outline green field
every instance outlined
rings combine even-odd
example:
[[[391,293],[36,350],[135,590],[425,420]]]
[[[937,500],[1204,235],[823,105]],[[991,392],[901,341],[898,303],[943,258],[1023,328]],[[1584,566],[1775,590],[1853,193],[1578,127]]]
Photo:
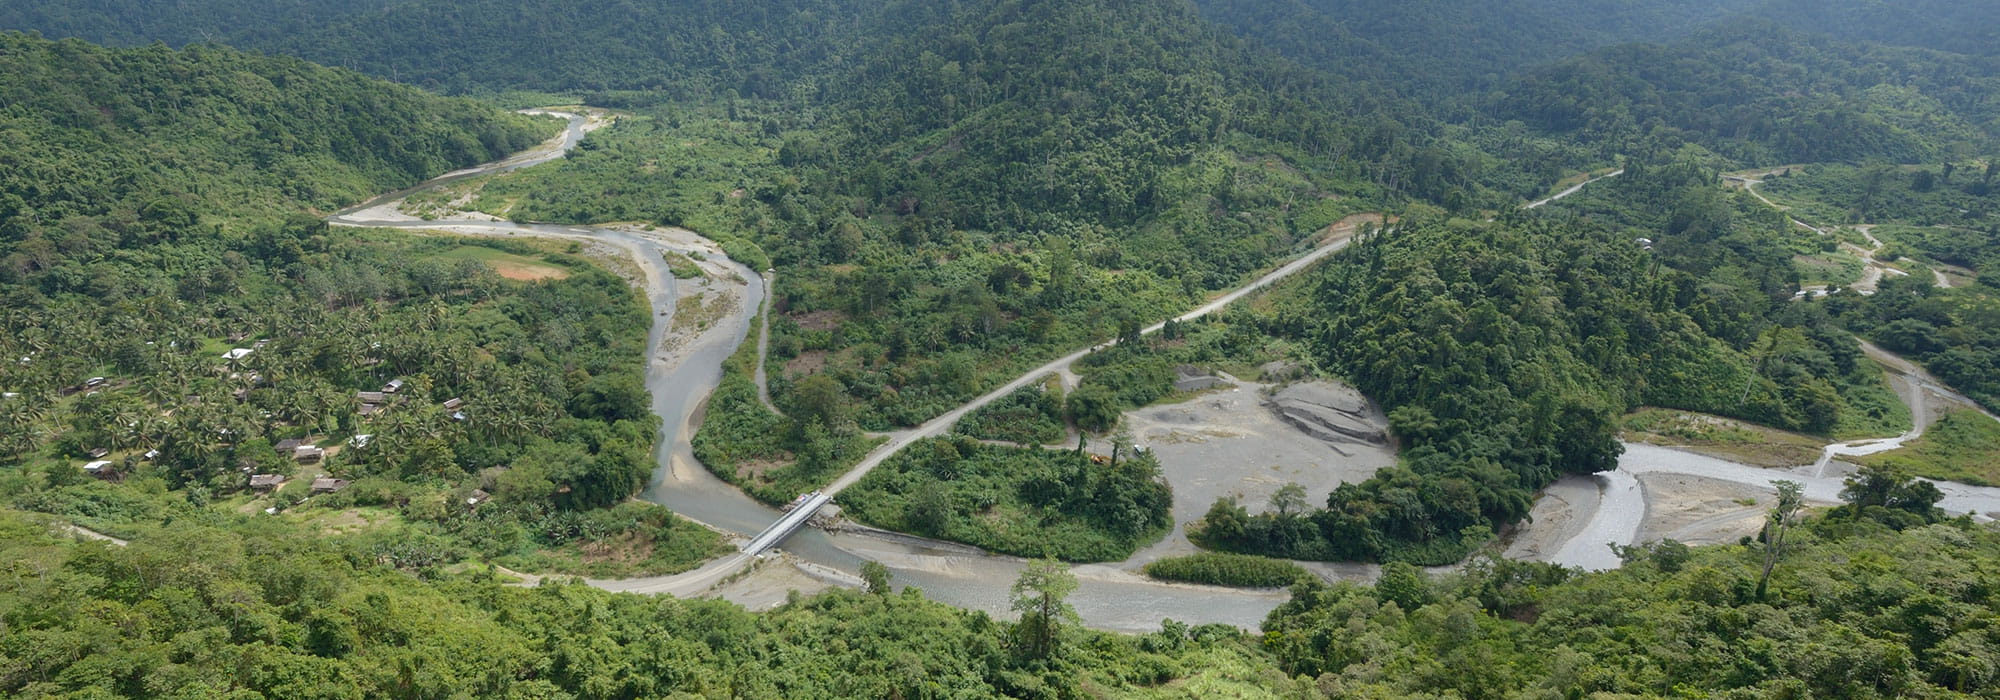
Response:
[[[2000,484],[2000,423],[1976,411],[1957,410],[1948,413],[1931,426],[1922,437],[1907,444],[1901,449],[1858,459],[1863,465],[1900,467],[1915,476],[1986,486]]]
[[[446,261],[473,260],[486,264],[503,278],[519,281],[536,281],[567,278],[571,273],[563,267],[541,259],[514,254],[488,247],[467,245],[438,254],[433,258]]]

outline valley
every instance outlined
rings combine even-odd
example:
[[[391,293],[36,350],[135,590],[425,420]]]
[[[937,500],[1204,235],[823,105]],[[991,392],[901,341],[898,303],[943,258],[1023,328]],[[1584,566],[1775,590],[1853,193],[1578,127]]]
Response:
[[[747,539],[779,515],[700,468],[689,447],[694,417],[722,372],[721,363],[747,338],[762,297],[762,277],[730,260],[716,244],[684,230],[642,231],[630,228],[509,223],[485,217],[459,219],[457,211],[424,220],[400,212],[408,195],[470,178],[496,174],[561,157],[603,119],[543,110],[569,119],[566,135],[544,147],[492,164],[455,172],[409,190],[386,195],[329,219],[338,226],[403,229],[486,236],[524,236],[596,242],[620,248],[643,273],[638,281],[655,307],[651,346],[661,347],[678,304],[700,301],[703,293],[666,270],[661,252],[701,253],[706,268],[745,282],[733,310],[677,353],[655,355],[648,364],[648,381],[662,425],[660,462],[643,497],[706,526]],[[973,609],[1002,613],[1006,587],[1026,560],[969,551],[952,551],[947,543],[903,545],[895,541],[809,530],[793,536],[779,556],[786,566],[751,568],[754,558],[741,555],[724,556],[694,571],[663,577],[588,581],[607,591],[701,595],[722,587],[736,592],[726,597],[771,600],[771,587],[799,585],[795,569],[823,585],[851,585],[863,559],[889,562],[899,581],[920,587],[934,598]],[[1074,600],[1085,620],[1101,628],[1128,631],[1151,629],[1160,617],[1250,627],[1284,598],[1280,591],[1242,592],[1153,582],[1133,573],[1149,556],[1105,568],[1078,570],[1084,585]],[[1097,347],[1067,355],[913,430],[901,431],[829,488],[835,494],[902,449],[948,429],[959,417],[1071,364]],[[1176,319],[1187,322],[1213,312],[1308,267],[1341,248],[1359,224],[1352,224],[1330,237],[1327,245]],[[750,577],[741,582],[728,579],[747,568]],[[1144,332],[1158,332],[1164,324],[1155,324]]]
[[[1256,404],[1277,387],[1225,376],[1228,390],[1195,396],[1199,410],[1169,404],[1127,414],[1138,444],[1159,456],[1176,491],[1173,534],[1124,561],[1076,567],[1081,584],[1073,601],[1087,625],[1130,633],[1150,629],[1158,617],[1251,628],[1284,598],[1283,593],[1161,583],[1138,575],[1140,567],[1162,556],[1195,552],[1180,529],[1208,502],[1226,496],[1262,503],[1282,483],[1307,483],[1314,492],[1365,479],[1393,461],[1393,453],[1379,448],[1336,449],[1278,420]],[[606,119],[543,110],[569,119],[566,136],[507,160],[452,173],[408,191],[393,193],[331,218],[335,225],[441,231],[460,234],[590,240],[620,248],[644,274],[639,282],[655,304],[654,347],[663,346],[679,303],[702,303],[708,283],[689,284],[665,270],[663,251],[700,255],[711,280],[726,276],[740,281],[742,297],[718,323],[684,344],[685,352],[661,353],[649,363],[648,379],[662,423],[660,463],[644,498],[744,541],[780,515],[701,469],[689,446],[695,412],[721,374],[722,359],[737,351],[759,316],[765,278],[729,260],[718,245],[686,230],[509,223],[453,212],[427,221],[399,213],[404,199],[413,193],[559,158]],[[1758,468],[1662,447],[1627,442],[1617,470],[1589,479],[1570,477],[1551,486],[1506,548],[1508,555],[1587,569],[1615,568],[1620,562],[1612,548],[1666,538],[1692,543],[1732,541],[1756,531],[1774,479],[1800,481],[1814,504],[1838,505],[1842,478],[1855,467],[1834,458],[1889,451],[1918,436],[1935,414],[1925,410],[1926,399],[1976,409],[1907,362],[1868,344],[1869,356],[1889,369],[1918,426],[1902,436],[1828,445],[1819,462],[1790,469]],[[783,543],[777,566],[752,566],[757,557],[728,555],[682,575],[587,582],[606,591],[721,597],[772,604],[775,590],[858,585],[861,561],[887,562],[898,580],[920,587],[936,600],[999,614],[1005,584],[1027,561],[924,538],[875,536],[864,528],[846,532],[801,531]],[[917,428],[899,432],[824,491],[833,497],[895,454],[925,438],[941,435],[963,416],[1053,374],[1075,376],[1069,367],[1099,345],[1048,363]],[[1359,224],[1349,223],[1317,250],[1175,319],[1192,322],[1285,279],[1343,248]],[[1947,484],[1944,509],[1990,521],[2000,510],[2000,490]],[[1377,567],[1299,562],[1328,580],[1373,581]],[[1271,461],[1273,476],[1212,471],[1196,465],[1262,463]],[[1529,206],[1540,206],[1571,195],[1615,172],[1578,184]],[[1338,465],[1330,477],[1311,475],[1323,460]],[[761,365],[769,345],[760,342],[757,357]],[[1251,446],[1280,453],[1252,455]]]
[[[0,694],[10,697],[995,698],[1990,697],[2000,684],[2000,315],[2000,53],[1989,47],[2000,6],[1963,0],[1748,0],[1367,3],[1356,0],[579,2],[496,0],[91,2],[0,0],[0,563]]]

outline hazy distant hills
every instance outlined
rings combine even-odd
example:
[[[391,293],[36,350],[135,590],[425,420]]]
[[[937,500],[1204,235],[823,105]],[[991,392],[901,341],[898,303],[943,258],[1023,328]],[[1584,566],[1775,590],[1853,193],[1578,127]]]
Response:
[[[754,3],[690,0],[662,3],[538,0],[298,0],[281,4],[243,0],[185,0],[168,4],[133,0],[0,0],[0,27],[116,45],[211,42],[292,55],[449,91],[508,89],[634,89],[696,87],[770,95],[801,76],[850,62],[880,41],[953,29],[926,25],[923,17],[957,17],[991,8],[1030,16],[1065,3],[956,1],[923,3],[840,0],[775,0]],[[1432,96],[1491,87],[1525,69],[1623,42],[1671,43],[1700,30],[1760,18],[1829,37],[1989,56],[2000,48],[2000,4],[1967,0],[1683,0],[1672,2],[1618,0],[1188,0],[1164,5],[1192,5],[1229,34],[1260,43],[1315,68],[1374,83],[1399,94]]]
[[[643,103],[740,97],[774,100],[826,144],[882,165],[869,190],[950,191],[957,221],[1027,225],[1026,211],[1088,211],[1092,220],[1132,221],[1150,212],[1162,173],[1236,132],[1359,163],[1344,176],[1424,200],[1497,203],[1538,187],[1547,171],[1689,140],[1738,159],[1914,160],[1985,149],[1995,128],[1989,82],[1981,78],[2000,8],[1969,0],[1874,1],[1734,0],[1420,0],[1392,4],[1367,0],[977,0],[862,2],[858,0],[686,1],[667,3],[542,0],[301,0],[280,5],[242,0],[185,0],[181,2],[0,0],[0,26],[113,44],[215,42],[304,58],[449,93],[537,90]],[[1573,146],[1567,155],[1507,137],[1448,134],[1445,125],[1496,126],[1510,119]],[[968,178],[1000,185],[971,188]]]

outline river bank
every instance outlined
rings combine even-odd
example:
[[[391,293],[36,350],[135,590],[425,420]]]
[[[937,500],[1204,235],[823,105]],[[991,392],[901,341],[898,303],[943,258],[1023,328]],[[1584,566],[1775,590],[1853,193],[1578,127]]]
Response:
[[[714,476],[694,458],[690,444],[702,403],[720,380],[722,362],[744,341],[765,302],[767,276],[730,260],[714,242],[686,230],[511,223],[473,215],[420,218],[401,211],[400,202],[421,187],[385,196],[330,219],[335,225],[427,230],[472,235],[553,237],[587,241],[623,250],[655,311],[646,381],[662,424],[653,477],[641,497],[739,540],[759,532],[781,515]],[[1125,562],[1076,566],[1079,587],[1070,599],[1086,625],[1132,633],[1156,629],[1162,618],[1254,628],[1288,596],[1281,590],[1243,590],[1157,582],[1136,572],[1143,561],[1192,550],[1183,527],[1220,494],[1255,499],[1286,481],[1311,482],[1317,489],[1364,478],[1395,460],[1392,452],[1335,450],[1338,460],[1282,431],[1291,426],[1263,425],[1246,403],[1266,387],[1238,379],[1239,387],[1204,398],[1207,404],[1144,408],[1127,416],[1159,455],[1176,492],[1173,535]],[[1809,478],[1808,497],[1827,503],[1838,496],[1839,478],[1822,467],[1809,474],[1761,469],[1655,446],[1630,444],[1618,470],[1592,478],[1570,477],[1546,489],[1531,522],[1516,531],[1509,554],[1588,568],[1616,566],[1606,542],[1627,544],[1660,535],[1696,541],[1722,541],[1754,520],[1771,478]],[[913,538],[805,529],[784,540],[781,551],[765,558],[731,555],[679,576],[589,583],[608,590],[722,597],[752,605],[776,604],[787,590],[856,584],[864,560],[887,564],[897,585],[918,587],[935,600],[1006,617],[1009,588],[1026,561]],[[902,431],[827,489],[835,493],[908,444],[946,431],[958,418],[1025,383],[1053,374],[1064,376],[1087,348],[1037,368],[993,392],[912,430]],[[1210,313],[1306,269],[1342,248],[1360,225],[1353,221],[1318,248],[1179,318],[1186,320]],[[493,174],[559,158],[591,128],[591,117],[572,113],[563,135],[528,155],[448,175],[430,186]],[[1375,566],[1304,562],[1310,570],[1329,580],[1372,580]],[[2000,495],[1956,490],[1946,506],[1977,512],[2000,510]],[[664,257],[669,251],[701,261],[705,275],[693,282],[676,279]],[[674,328],[677,311],[686,303],[712,304],[700,328]],[[1545,201],[1580,192],[1592,179]]]

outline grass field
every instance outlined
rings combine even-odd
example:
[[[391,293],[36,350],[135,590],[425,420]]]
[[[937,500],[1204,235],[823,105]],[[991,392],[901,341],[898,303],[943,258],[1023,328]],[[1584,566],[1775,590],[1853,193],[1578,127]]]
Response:
[[[674,251],[662,251],[662,255],[672,273],[677,279],[690,279],[705,278],[706,275],[696,261],[688,256]]]
[[[1911,475],[1985,486],[2000,484],[2000,422],[1972,410],[1958,410],[1947,414],[1929,428],[1923,436],[1898,450],[1860,458],[1861,463],[1872,466],[1896,466],[1907,470]]]
[[[1881,370],[1877,369],[1869,373],[1857,372],[1841,380],[1836,387],[1846,405],[1831,437],[1841,440],[1898,435],[1910,429],[1913,423],[1909,407],[1891,388]]]
[[[1850,285],[1862,278],[1864,270],[1864,263],[1851,253],[1837,252],[1795,257],[1794,264],[1800,274],[1801,284],[1808,285],[1820,284],[1824,285],[1841,286]]]
[[[437,259],[451,261],[466,259],[476,260],[492,267],[501,277],[518,281],[537,281],[568,278],[570,272],[562,267],[548,262],[483,246],[464,246],[438,254]]]
[[[1685,447],[1703,453],[1760,467],[1788,467],[1814,463],[1825,443],[1822,439],[1711,415],[1662,408],[1643,408],[1625,417],[1622,438],[1630,441],[1667,446]]]

